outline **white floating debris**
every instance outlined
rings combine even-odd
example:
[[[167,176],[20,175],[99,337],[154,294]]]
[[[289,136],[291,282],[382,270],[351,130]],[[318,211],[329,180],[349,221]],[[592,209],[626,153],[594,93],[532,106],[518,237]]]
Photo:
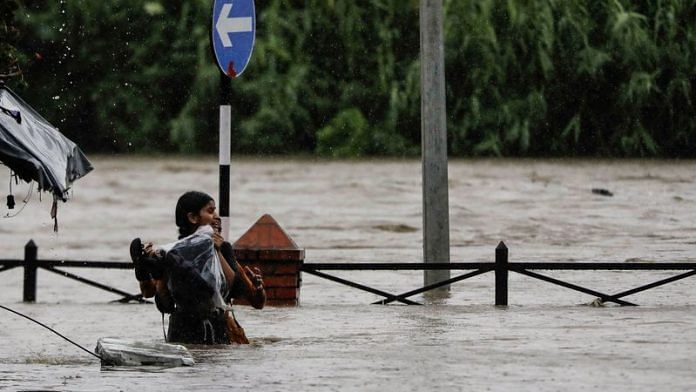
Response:
[[[110,338],[106,337],[98,340],[95,351],[102,359],[102,365],[127,366],[193,366],[195,363],[190,353],[184,346],[180,345],[164,343],[147,343],[124,339]]]

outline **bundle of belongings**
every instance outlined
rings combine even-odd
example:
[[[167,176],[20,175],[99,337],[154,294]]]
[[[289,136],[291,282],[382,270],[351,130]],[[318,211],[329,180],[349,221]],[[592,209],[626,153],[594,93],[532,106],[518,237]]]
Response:
[[[155,298],[159,310],[163,313],[170,313],[169,327],[167,341],[197,344],[249,343],[243,330],[234,317],[230,305],[231,291],[222,269],[220,258],[212,240],[213,230],[211,226],[205,225],[200,227],[191,235],[173,243],[161,246],[155,258],[145,258],[149,264],[148,269],[155,280],[167,277],[167,287],[171,298],[163,298],[158,293]]]
[[[213,231],[212,227],[206,225],[200,227],[191,235],[173,243],[162,246],[158,250],[155,257],[145,256],[139,238],[131,244],[132,257],[141,265],[136,265],[136,275],[140,281],[148,279],[166,280],[169,298],[162,298],[159,292],[155,297],[158,308],[163,313],[170,313],[169,329],[166,338],[167,342],[174,342],[192,344],[212,344],[249,343],[242,328],[235,319],[230,306],[230,289],[223,272],[221,261],[212,239]],[[184,346],[166,343],[147,343],[115,338],[102,338],[98,342],[95,352],[101,356],[103,365],[134,366],[134,365],[187,366],[193,365],[193,359]],[[222,250],[224,257],[233,257]]]

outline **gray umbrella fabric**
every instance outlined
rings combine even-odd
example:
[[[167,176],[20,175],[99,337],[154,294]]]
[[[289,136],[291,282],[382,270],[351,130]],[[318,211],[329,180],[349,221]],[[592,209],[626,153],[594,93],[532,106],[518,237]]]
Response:
[[[25,181],[29,182],[33,180],[37,182],[40,190],[51,192],[55,198],[63,201],[67,201],[67,193],[73,181],[84,176],[93,169],[91,164],[84,154],[75,143],[68,139],[9,88],[0,83],[0,162],[7,166]]]

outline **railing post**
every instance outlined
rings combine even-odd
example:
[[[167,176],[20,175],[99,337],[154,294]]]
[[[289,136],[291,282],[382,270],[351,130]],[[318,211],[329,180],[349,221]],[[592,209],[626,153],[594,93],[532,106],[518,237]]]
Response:
[[[495,306],[508,306],[508,249],[502,240],[496,248],[495,253]]]
[[[38,250],[37,246],[32,239],[25,246],[24,269],[24,283],[23,302],[36,302],[36,287],[37,267],[36,263]]]

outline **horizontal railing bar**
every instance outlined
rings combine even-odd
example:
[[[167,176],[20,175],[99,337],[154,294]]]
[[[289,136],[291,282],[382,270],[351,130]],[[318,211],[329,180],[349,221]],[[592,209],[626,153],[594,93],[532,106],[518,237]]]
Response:
[[[35,265],[42,267],[70,267],[93,268],[120,269],[133,269],[133,263],[131,262],[96,261],[82,261],[60,260],[37,260]]]
[[[39,259],[34,262],[37,267],[69,267],[92,268],[121,269],[133,269],[133,262],[101,261],[85,261],[63,260],[55,260]],[[0,260],[0,265],[15,266],[24,266],[24,260]]]
[[[696,263],[627,263],[605,262],[511,262],[507,264],[510,270],[518,269],[551,270],[696,270]],[[305,263],[301,266],[302,270],[424,270],[470,270],[496,267],[494,262],[471,262],[469,263]]]
[[[495,263],[487,262],[476,262],[472,263],[305,263],[301,265],[301,271],[330,270],[444,270],[448,269],[457,270],[467,270],[493,268]]]
[[[630,263],[608,262],[509,262],[508,266],[510,270],[519,269],[548,270],[696,270],[696,263]],[[411,262],[407,263],[365,262],[355,263],[305,263],[301,265],[302,270],[429,270],[472,270],[495,267],[495,262],[469,262],[433,263]],[[34,263],[39,267],[69,267],[92,268],[123,269],[133,269],[133,263],[129,262],[105,261],[46,260],[41,258]],[[24,266],[24,260],[0,260],[0,265],[8,267]]]
[[[510,270],[519,269],[552,270],[696,270],[696,263],[628,263],[606,262],[510,262],[508,265]]]

